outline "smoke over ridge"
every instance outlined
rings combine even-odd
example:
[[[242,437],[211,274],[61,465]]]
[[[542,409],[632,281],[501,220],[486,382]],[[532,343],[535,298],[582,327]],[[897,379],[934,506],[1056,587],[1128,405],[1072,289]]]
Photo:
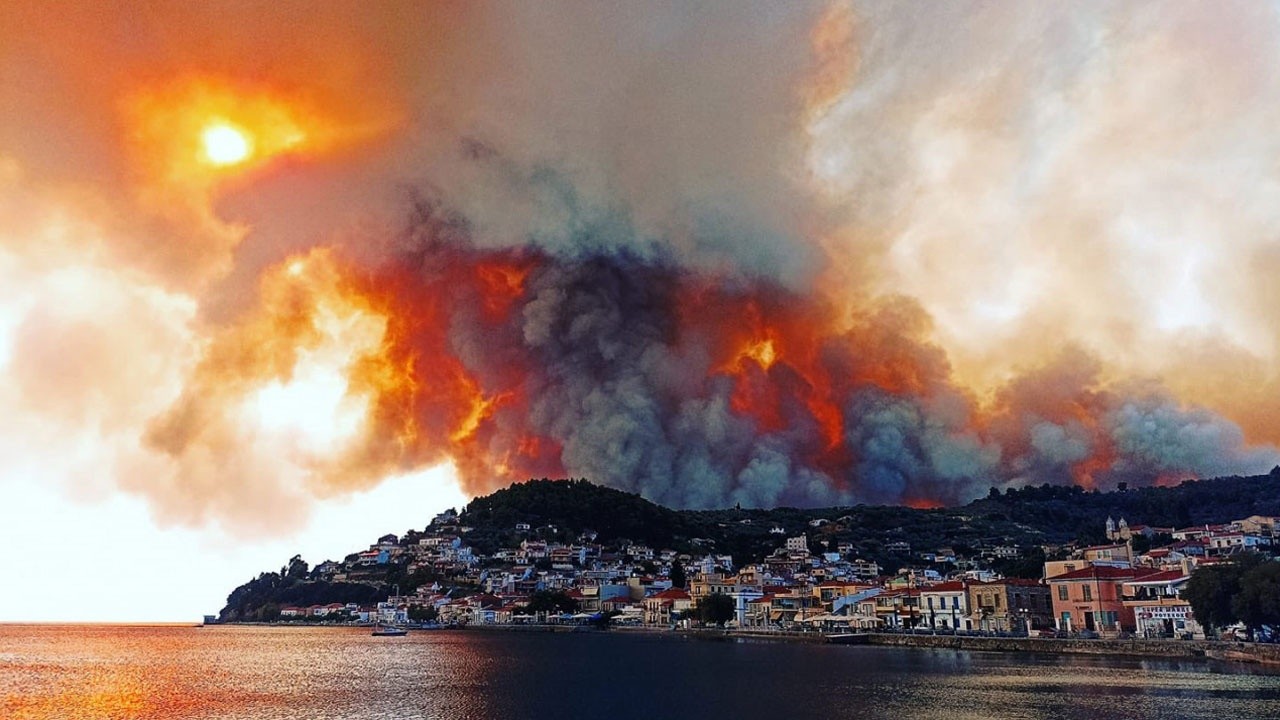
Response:
[[[163,521],[276,533],[303,522],[312,501],[374,486],[385,478],[449,461],[469,494],[542,475],[579,475],[677,507],[963,502],[996,487],[1049,482],[1105,488],[1267,470],[1279,460],[1276,294],[1274,120],[1280,117],[1280,20],[1252,4],[1145,7],[959,4],[927,9],[873,2],[792,4],[744,10],[737,2],[606,8],[568,4],[332,4],[317,10],[225,6],[65,12],[57,22],[14,6],[0,11],[0,96],[28,111],[0,125],[0,368],[13,382],[0,391],[12,456],[24,445],[60,448],[56,474],[106,493],[118,488],[146,497]],[[244,129],[254,155],[225,167],[199,155],[199,136],[213,121]]]

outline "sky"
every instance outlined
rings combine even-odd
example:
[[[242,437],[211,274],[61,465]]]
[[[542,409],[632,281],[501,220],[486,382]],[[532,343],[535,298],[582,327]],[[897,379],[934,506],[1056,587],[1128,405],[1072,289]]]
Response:
[[[963,503],[996,488],[1048,482],[1102,490],[1268,470],[1280,462],[1280,295],[1274,279],[1280,266],[1280,17],[1275,3],[910,3],[835,0],[807,3],[275,3],[0,3],[0,316],[0,545],[17,564],[0,594],[0,621],[187,621],[217,610],[232,587],[299,554],[314,563],[361,549],[382,534],[424,527],[436,512],[528,477],[582,476],[675,507]]]

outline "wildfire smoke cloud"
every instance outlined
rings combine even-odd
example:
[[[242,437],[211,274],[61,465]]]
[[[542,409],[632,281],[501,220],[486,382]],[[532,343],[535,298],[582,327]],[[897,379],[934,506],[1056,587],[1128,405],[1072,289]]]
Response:
[[[470,240],[457,219],[436,203],[419,199],[413,228],[395,256],[372,267],[328,263],[329,271],[349,274],[328,281],[387,322],[379,343],[348,363],[351,392],[368,398],[367,424],[343,454],[326,463],[318,477],[335,489],[374,481],[384,475],[446,460],[455,462],[468,493],[481,493],[533,476],[578,474],[679,507],[755,506],[872,503],[945,504],[965,501],[992,486],[1049,482],[1111,487],[1249,470],[1272,460],[1270,450],[1248,450],[1237,427],[1202,409],[1184,407],[1160,389],[1104,385],[1095,361],[1072,352],[1003,386],[986,405],[952,380],[945,353],[931,342],[929,317],[909,298],[884,298],[855,316],[842,316],[819,296],[803,295],[767,279],[717,276],[618,252],[563,257],[532,249],[484,250]],[[276,328],[268,334],[291,352],[300,340]],[[236,386],[222,374],[210,387]]]
[[[0,390],[6,456],[26,445],[70,458],[60,474],[145,496],[161,520],[277,533],[303,522],[310,501],[369,487],[390,476],[449,461],[470,494],[537,475],[580,475],[678,507],[961,502],[996,487],[1048,482],[1106,488],[1266,470],[1276,463],[1279,303],[1274,302],[1275,157],[1280,28],[1273,11],[1250,4],[1147,6],[958,3],[925,11],[877,2],[797,3],[744,12],[739,2],[585,8],[544,3],[326,4],[323,10],[230,3],[140,10],[107,4],[97,13],[0,11],[0,100],[25,110],[0,122],[0,367],[12,381]],[[233,149],[212,159],[200,143],[211,128],[230,128]],[[63,347],[95,362],[70,363]]]

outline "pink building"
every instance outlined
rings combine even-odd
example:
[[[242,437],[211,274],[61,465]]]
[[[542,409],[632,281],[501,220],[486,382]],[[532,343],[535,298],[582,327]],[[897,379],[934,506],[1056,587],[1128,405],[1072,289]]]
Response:
[[[1135,628],[1135,620],[1132,608],[1125,605],[1123,587],[1125,583],[1135,580],[1138,576],[1150,574],[1152,570],[1107,566],[1090,566],[1050,578],[1046,581],[1050,587],[1055,623],[1059,630],[1075,632],[1087,630],[1113,636],[1123,631],[1132,632]]]

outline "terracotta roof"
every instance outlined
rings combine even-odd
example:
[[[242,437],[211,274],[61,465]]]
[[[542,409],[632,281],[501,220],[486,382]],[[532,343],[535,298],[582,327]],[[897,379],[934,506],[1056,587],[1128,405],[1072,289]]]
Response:
[[[1184,579],[1188,576],[1180,570],[1172,570],[1153,573],[1142,576],[1131,581],[1137,583],[1165,583]]]
[[[690,594],[685,590],[677,588],[672,588],[650,596],[655,599],[670,600],[684,600],[691,599]]]
[[[1092,579],[1113,580],[1130,580],[1135,578],[1138,571],[1132,568],[1121,568],[1109,566],[1091,566],[1049,578],[1049,582]]]
[[[920,592],[924,593],[947,592],[953,592],[966,590],[969,584],[964,581],[950,581],[920,588]]]

